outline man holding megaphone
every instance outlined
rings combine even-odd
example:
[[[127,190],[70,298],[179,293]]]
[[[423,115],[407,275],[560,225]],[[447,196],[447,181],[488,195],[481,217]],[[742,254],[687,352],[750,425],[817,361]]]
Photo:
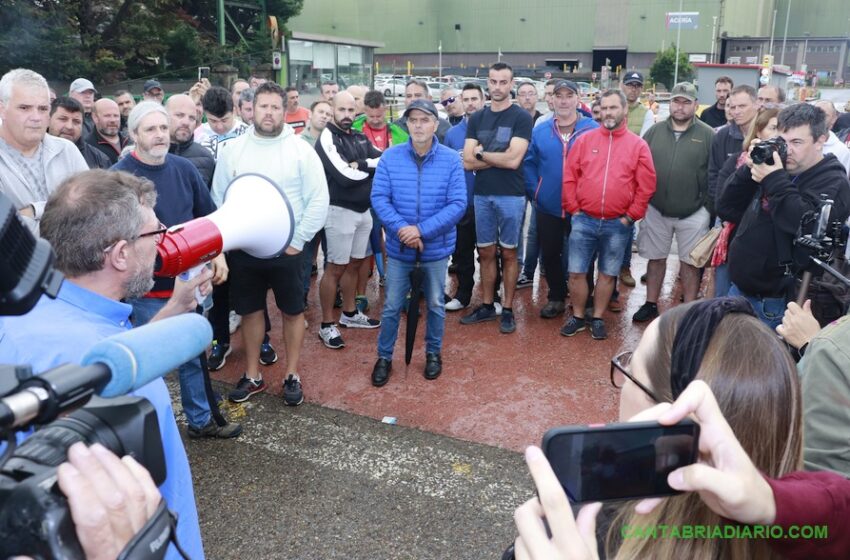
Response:
[[[286,367],[283,391],[285,404],[295,406],[304,401],[298,369],[298,361],[304,336],[303,259],[302,248],[324,226],[329,202],[328,190],[322,164],[311,145],[297,136],[284,120],[286,94],[277,83],[267,82],[256,88],[254,103],[254,128],[221,146],[213,180],[212,198],[220,207],[214,218],[226,243],[234,249],[229,254],[231,286],[231,306],[243,317],[241,329],[246,357],[246,371],[229,398],[238,402],[268,388],[259,370],[259,351],[265,331],[263,315],[268,289],[274,292],[276,304],[283,314],[283,334],[286,353]],[[273,246],[261,247],[266,240]]]

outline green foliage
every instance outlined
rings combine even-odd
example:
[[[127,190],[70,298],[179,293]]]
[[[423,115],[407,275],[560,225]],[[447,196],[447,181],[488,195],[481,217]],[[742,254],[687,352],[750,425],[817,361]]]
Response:
[[[217,0],[0,0],[0,68],[26,67],[35,70],[50,80],[69,80],[83,75],[98,83],[112,83],[126,79],[153,76],[169,78],[183,78],[195,75],[196,67],[226,62],[243,68],[269,60],[272,48],[260,10],[231,7],[226,8],[248,43],[243,43],[229,21],[226,25],[226,46],[218,45]],[[259,8],[265,2],[268,14],[277,16],[280,25],[301,11],[304,0],[255,0]]]
[[[653,82],[663,84],[668,90],[672,89],[675,71],[676,51],[676,46],[674,44],[664,51],[658,51],[656,58],[650,69],[650,76]],[[679,52],[678,79],[679,82],[686,81],[693,81],[695,74],[694,69],[688,61],[688,54],[684,52]]]

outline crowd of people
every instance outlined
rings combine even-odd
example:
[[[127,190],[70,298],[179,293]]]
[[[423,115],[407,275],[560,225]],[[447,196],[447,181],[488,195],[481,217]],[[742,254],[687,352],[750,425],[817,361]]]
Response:
[[[255,77],[235,81],[229,89],[201,80],[186,92],[166,92],[157,80],[146,81],[141,102],[126,90],[103,98],[89,79],[76,79],[65,96],[55,96],[45,79],[29,69],[11,70],[0,79],[0,191],[12,200],[24,225],[50,242],[66,280],[56,300],[45,298],[24,317],[0,318],[0,363],[31,363],[38,371],[79,358],[92,343],[115,332],[196,309],[195,288],[214,301],[208,315],[215,336],[209,353],[179,367],[180,395],[191,438],[232,438],[242,434],[242,425],[221,418],[204,379],[226,364],[235,330],[240,329],[247,368],[228,398],[240,403],[268,389],[262,369],[279,361],[270,340],[269,289],[283,318],[283,404],[296,407],[304,401],[299,355],[308,329],[331,351],[345,348],[344,329],[372,329],[378,333],[371,382],[377,388],[390,382],[401,317],[425,295],[425,379],[436,380],[443,372],[442,350],[447,312],[460,312],[463,329],[492,320],[506,336],[518,330],[513,304],[517,290],[532,285],[537,268],[548,289],[539,316],[547,320],[567,315],[558,332],[568,338],[588,329],[592,340],[607,339],[606,314],[620,312],[619,286],[635,287],[631,261],[634,245],[646,262],[646,298],[631,320],[648,325],[637,349],[616,357],[611,381],[622,388],[620,418],[645,417],[647,409],[667,423],[694,411],[705,423],[705,450],[734,454],[734,466],[712,465],[766,509],[746,508],[701,470],[680,474],[673,487],[701,491],[638,510],[658,523],[789,523],[821,514],[797,510],[815,499],[794,497],[795,490],[809,488],[848,502],[844,478],[792,474],[801,468],[850,475],[850,445],[842,428],[848,422],[850,322],[842,319],[850,298],[824,281],[800,282],[807,273],[822,276],[796,239],[829,200],[831,223],[844,224],[850,215],[850,130],[830,102],[786,104],[781,87],[736,85],[726,76],[715,81],[716,103],[699,113],[697,88],[686,81],[671,88],[669,118],[657,122],[654,106],[642,103],[644,76],[633,70],[586,106],[577,83],[558,77],[545,83],[545,114],[532,84],[515,85],[512,67],[500,62],[489,67],[487,92],[475,83],[442,90],[440,103],[432,102],[427,84],[413,78],[406,84],[402,116],[390,122],[382,92],[327,82],[309,109],[300,105],[299,90]],[[157,246],[170,227],[210,214],[224,203],[230,181],[246,173],[260,173],[281,187],[292,209],[292,241],[281,255],[261,260],[237,249],[215,257],[206,271],[190,281],[153,277]],[[551,550],[597,551],[589,512],[579,517],[581,540],[564,541],[576,526],[538,451],[526,454],[542,498],[517,510],[517,558],[551,558]],[[158,379],[139,392],[157,407],[169,471],[161,495],[179,513],[178,540],[193,558],[203,556],[189,467],[164,383]],[[804,550],[753,542],[641,542],[616,539],[618,527],[637,521],[630,506],[602,510],[609,532],[597,542],[605,554],[626,557],[705,555],[753,557]],[[660,314],[658,302],[675,240],[683,304]],[[313,276],[322,268],[316,288],[321,322],[311,330],[304,317]],[[366,295],[369,281],[383,289],[379,313]],[[707,267],[694,251],[712,235]],[[752,150],[766,141],[771,157],[756,157]],[[454,293],[447,293],[447,273],[456,275]],[[553,530],[551,538],[540,528],[544,516]],[[839,520],[837,504],[824,519]],[[476,252],[481,274],[476,291]]]

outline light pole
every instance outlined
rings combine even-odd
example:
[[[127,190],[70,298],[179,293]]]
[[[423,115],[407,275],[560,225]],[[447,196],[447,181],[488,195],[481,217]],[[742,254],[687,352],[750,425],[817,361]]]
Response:
[[[713,63],[715,62],[715,56],[716,36],[716,32],[717,16],[713,16],[712,38],[711,47],[711,51],[710,62]]]
[[[769,53],[772,57],[774,54],[774,39],[776,20],[777,15],[777,11],[778,10],[774,9],[773,14],[773,21],[771,31],[769,49]]]
[[[807,72],[806,61],[807,51],[808,39],[811,33],[807,31],[803,33],[805,37],[804,46],[802,60],[801,69],[803,72]]]
[[[442,44],[441,39],[438,46],[438,75],[441,79],[442,75]]]
[[[791,0],[787,0],[788,4],[786,14],[786,18],[784,31],[782,51],[780,59],[780,64],[784,65],[784,58],[786,50],[786,46],[790,16]]]
[[[679,7],[678,23],[677,36],[675,58],[674,77],[673,86],[678,82],[678,74],[679,58],[680,46],[681,28],[682,18],[681,14],[683,9],[683,0],[680,0]]]

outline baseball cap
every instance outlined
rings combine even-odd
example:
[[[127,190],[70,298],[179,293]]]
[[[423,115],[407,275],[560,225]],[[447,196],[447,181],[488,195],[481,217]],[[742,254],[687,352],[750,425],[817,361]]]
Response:
[[[162,86],[161,86],[160,82],[154,79],[149,79],[144,84],[143,90],[145,93],[153,89],[159,88],[158,89],[162,90]]]
[[[74,80],[71,84],[69,88],[69,93],[81,93],[90,90],[97,92],[97,91],[93,84],[90,80],[83,78],[79,78]]]
[[[645,82],[641,73],[634,71],[627,73],[624,78],[623,81],[624,84],[637,83],[641,85]]]
[[[689,82],[680,82],[674,86],[671,92],[670,98],[682,97],[694,101],[697,99],[697,91],[695,86]]]
[[[437,118],[439,118],[438,110],[432,101],[425,99],[416,99],[405,109],[403,116],[406,118],[412,110],[419,110],[430,114]]]
[[[560,80],[555,83],[553,92],[556,93],[562,89],[568,89],[572,91],[576,94],[580,94],[578,85],[574,82],[570,80]]]

